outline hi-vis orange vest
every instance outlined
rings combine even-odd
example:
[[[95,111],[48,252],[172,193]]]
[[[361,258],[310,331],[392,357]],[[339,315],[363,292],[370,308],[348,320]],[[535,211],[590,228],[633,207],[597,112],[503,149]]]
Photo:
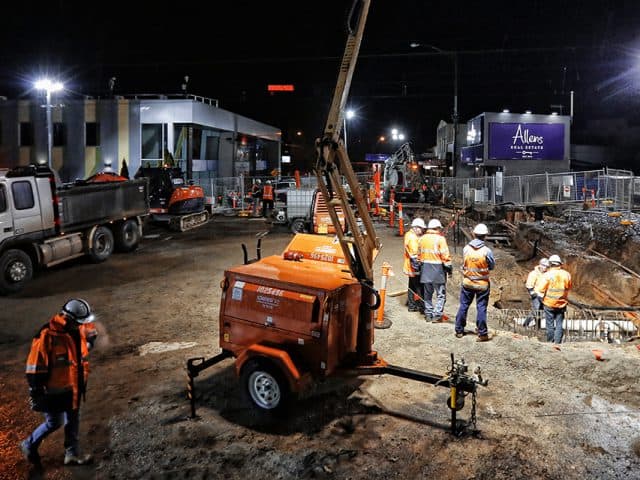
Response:
[[[412,228],[404,236],[404,256],[403,271],[407,276],[413,277],[418,274],[412,269],[410,259],[412,257],[417,258],[419,252],[418,248],[419,242],[419,237]]]
[[[420,254],[420,261],[424,263],[439,265],[451,265],[451,258],[446,239],[437,230],[427,230],[427,232],[421,237],[419,242]]]
[[[558,266],[552,266],[548,271],[544,273],[540,280],[536,283],[536,293],[542,298],[542,302],[546,307],[560,309],[566,307],[568,300],[568,293],[572,286],[571,275],[567,271],[562,269]]]
[[[265,185],[263,189],[263,200],[273,200],[273,189],[272,185]]]
[[[463,269],[463,286],[470,289],[477,290],[487,290],[489,287],[489,263],[486,259],[490,249],[485,245],[477,249],[467,245],[463,248],[463,256],[464,260]]]
[[[32,341],[31,349],[26,362],[26,372],[30,387],[44,387],[47,393],[52,395],[59,394],[69,391],[73,392],[72,403],[69,408],[78,409],[80,402],[80,396],[84,391],[89,373],[87,334],[95,336],[95,327],[91,324],[81,325],[78,330],[79,338],[80,355],[78,355],[78,348],[71,334],[65,331],[65,317],[59,314],[52,317],[48,325],[44,326]],[[83,378],[79,379],[79,368],[82,364]],[[91,329],[88,333],[87,329]]]

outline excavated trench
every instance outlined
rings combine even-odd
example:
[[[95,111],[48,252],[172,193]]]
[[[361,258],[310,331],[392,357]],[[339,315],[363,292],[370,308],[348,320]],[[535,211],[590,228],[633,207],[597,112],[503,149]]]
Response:
[[[506,214],[503,219],[499,214],[492,221],[492,232],[497,239],[508,237],[517,263],[521,261],[526,269],[535,264],[535,259],[557,254],[563,259],[565,269],[571,273],[573,284],[567,316],[565,341],[598,339],[616,343],[638,336],[640,324],[640,219],[637,215],[625,214],[624,218],[605,211],[580,211],[568,209],[554,217],[544,216],[540,221],[533,221],[533,216]],[[503,290],[503,294],[495,306],[501,310],[501,325],[532,336],[542,336],[544,331],[524,329],[521,325],[528,312],[529,298],[519,284]]]

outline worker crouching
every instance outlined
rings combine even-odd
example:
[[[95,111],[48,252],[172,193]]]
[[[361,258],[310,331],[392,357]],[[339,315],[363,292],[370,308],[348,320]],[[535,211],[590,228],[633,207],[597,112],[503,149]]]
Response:
[[[73,299],[66,302],[60,313],[56,314],[39,331],[33,338],[26,365],[26,375],[28,383],[32,409],[44,413],[45,421],[33,431],[29,437],[20,443],[20,447],[27,460],[36,465],[40,463],[38,448],[45,438],[64,424],[64,465],[82,465],[90,462],[91,455],[81,455],[79,451],[79,412],[81,400],[85,393],[89,371],[88,354],[98,336],[93,323],[94,317],[88,303],[80,299]]]

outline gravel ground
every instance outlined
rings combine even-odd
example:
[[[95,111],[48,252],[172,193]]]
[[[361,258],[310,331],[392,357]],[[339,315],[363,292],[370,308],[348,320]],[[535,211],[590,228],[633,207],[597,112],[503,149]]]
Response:
[[[30,478],[176,478],[311,478],[370,479],[374,478],[521,479],[640,478],[640,351],[637,341],[617,345],[597,343],[564,344],[559,352],[543,342],[498,329],[496,308],[489,307],[490,343],[476,343],[473,335],[455,339],[452,323],[427,324],[418,313],[407,313],[403,296],[387,297],[386,314],[394,326],[376,332],[375,348],[389,363],[440,375],[448,370],[451,352],[474,367],[479,364],[490,385],[480,388],[477,399],[477,434],[455,438],[448,431],[447,389],[387,376],[327,381],[296,403],[286,419],[274,425],[257,418],[242,400],[230,359],[204,372],[197,378],[199,419],[189,421],[185,394],[187,357],[216,355],[220,282],[224,268],[242,262],[240,243],[255,245],[255,233],[265,228],[260,221],[216,218],[204,227],[177,236],[161,231],[133,254],[117,255],[99,266],[80,261],[42,273],[20,296],[0,298],[0,383],[3,387],[0,479]],[[23,369],[31,335],[71,295],[86,298],[97,309],[101,337],[92,359],[92,374],[83,413],[82,436],[85,449],[95,455],[95,462],[88,467],[63,468],[61,431],[43,443],[44,473],[31,471],[15,446],[40,420],[28,407]],[[500,288],[522,285],[530,264],[515,261],[518,252],[496,247],[497,268],[493,275],[491,305],[499,298]],[[405,288],[407,279],[401,274],[402,239],[384,225],[377,227],[384,246],[376,262],[376,273],[384,260],[392,264],[396,275],[389,280],[388,293]],[[263,255],[280,254],[291,235],[274,231],[262,241]],[[449,283],[446,313],[452,320],[457,309],[460,278],[457,272]],[[604,361],[595,361],[593,348],[604,349]],[[459,417],[468,418],[471,403],[469,398]],[[470,309],[468,329],[473,330],[474,308]],[[460,266],[460,245],[454,255],[454,264]]]

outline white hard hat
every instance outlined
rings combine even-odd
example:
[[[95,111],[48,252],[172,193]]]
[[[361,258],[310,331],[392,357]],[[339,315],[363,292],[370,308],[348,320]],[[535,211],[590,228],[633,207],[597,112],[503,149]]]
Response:
[[[261,180],[260,179],[256,179],[255,182],[257,184],[261,184]]]
[[[561,265],[562,263],[562,262],[561,258],[557,255],[551,255],[549,258],[549,262],[550,264]]]
[[[272,181],[268,180],[267,179],[266,184],[270,184],[269,185],[272,183],[270,182]]]
[[[438,219],[431,219],[428,224],[428,229],[442,228],[442,224],[441,223]]]
[[[422,218],[416,218],[412,221],[411,226],[412,227],[418,227],[424,229],[426,229],[427,228]]]
[[[482,223],[478,224],[477,224],[473,230],[473,233],[477,235],[488,235],[489,231],[486,225]]]
[[[544,267],[548,267],[550,264],[549,259],[545,258],[542,258],[538,264]]]
[[[82,324],[94,322],[95,318],[91,311],[89,304],[85,300],[81,299],[71,299],[65,303],[65,304],[62,308],[62,313],[68,316],[77,322]]]

